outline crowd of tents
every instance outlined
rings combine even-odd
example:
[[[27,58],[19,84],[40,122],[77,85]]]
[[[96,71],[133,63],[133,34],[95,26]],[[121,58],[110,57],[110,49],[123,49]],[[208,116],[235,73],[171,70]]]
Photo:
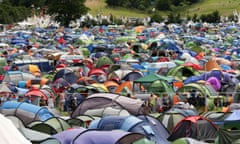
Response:
[[[239,117],[240,100],[239,89],[239,66],[240,48],[239,25],[234,23],[209,24],[205,23],[194,23],[176,24],[154,23],[150,26],[127,27],[123,26],[97,26],[90,28],[73,29],[60,27],[49,27],[45,28],[29,27],[22,28],[16,27],[0,33],[0,47],[1,51],[0,66],[0,91],[1,99],[0,120],[5,124],[0,127],[1,135],[0,143],[25,144],[29,143],[46,144],[76,144],[80,143],[93,144],[144,144],[191,143],[195,144],[214,143],[219,144],[238,143],[240,134]],[[14,132],[16,139],[11,138]]]

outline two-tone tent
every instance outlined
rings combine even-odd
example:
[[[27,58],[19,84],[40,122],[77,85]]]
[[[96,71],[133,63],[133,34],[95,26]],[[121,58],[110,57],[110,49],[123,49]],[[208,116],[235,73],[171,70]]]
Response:
[[[185,137],[189,137],[202,141],[209,141],[213,142],[216,139],[217,135],[217,127],[209,120],[201,116],[189,116],[180,121],[174,128],[171,134],[168,138],[169,141],[173,141],[179,138]]]
[[[107,130],[109,131],[119,129],[130,132],[139,133],[143,134],[144,135],[149,139],[153,141],[157,144],[164,143],[169,143],[166,138],[170,135],[169,134],[166,128],[156,119],[152,117],[144,115],[142,115],[137,117],[133,116],[111,116],[105,117],[101,119],[95,120],[90,123],[89,129]]]
[[[24,123],[26,125],[32,122],[37,120],[44,121],[53,117],[55,116],[47,109],[48,108],[38,106],[31,104],[23,102],[8,101],[3,103],[1,109],[1,113],[5,115],[10,115],[15,116],[22,120]]]
[[[81,103],[78,106],[72,114],[71,117],[77,117],[77,116],[85,114],[86,111],[95,109],[99,109],[107,107],[115,107],[127,110],[130,114],[136,115],[144,113],[143,112],[143,107],[142,107],[144,102],[143,101],[130,98],[116,94],[106,93],[96,93],[98,94],[93,94],[89,96]]]
[[[49,119],[48,119],[45,121],[38,121],[30,122],[32,123],[28,124],[28,127],[34,130],[52,135],[63,131],[68,129],[72,127],[63,119],[59,117],[54,117]]]

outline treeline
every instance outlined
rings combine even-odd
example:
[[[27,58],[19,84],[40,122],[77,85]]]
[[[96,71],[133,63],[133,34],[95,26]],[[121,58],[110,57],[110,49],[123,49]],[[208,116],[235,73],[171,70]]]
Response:
[[[34,14],[41,15],[45,14],[46,13],[54,16],[55,21],[60,22],[61,25],[68,26],[71,21],[81,17],[81,15],[87,13],[89,9],[84,4],[86,0],[2,0],[2,2],[0,2],[0,24],[10,24],[21,21]]]
[[[0,24],[9,24],[21,21],[23,20],[27,17],[31,15],[32,15],[32,8],[33,6],[37,7],[41,7],[45,4],[46,0],[3,0],[0,4]]]
[[[131,8],[141,10],[146,10],[154,8],[158,10],[163,10],[163,11],[167,10],[171,10],[173,6],[174,7],[182,6],[186,5],[190,5],[198,2],[202,0],[106,0],[106,2],[108,6],[117,7]]]

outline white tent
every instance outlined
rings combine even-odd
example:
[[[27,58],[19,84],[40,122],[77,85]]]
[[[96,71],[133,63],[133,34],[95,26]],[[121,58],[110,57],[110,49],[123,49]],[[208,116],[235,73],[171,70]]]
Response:
[[[26,139],[14,125],[11,120],[7,119],[6,117],[1,114],[0,115],[0,124],[1,122],[0,129],[0,134],[1,132],[0,139],[0,143],[3,144],[31,144],[31,142]]]

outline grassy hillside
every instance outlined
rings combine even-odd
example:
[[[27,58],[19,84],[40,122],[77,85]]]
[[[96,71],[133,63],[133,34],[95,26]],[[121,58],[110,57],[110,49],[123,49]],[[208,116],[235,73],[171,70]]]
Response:
[[[228,16],[233,13],[234,10],[238,10],[240,13],[240,1],[238,0],[203,0],[205,1],[191,6],[190,6],[186,13],[189,12],[190,14],[195,13],[197,13],[198,15],[214,12],[212,11],[218,10],[222,16]]]
[[[202,2],[176,10],[173,11],[178,12],[180,12],[182,16],[183,15],[191,15],[195,14],[195,13],[199,15],[204,14],[210,13],[216,10],[218,10],[222,16],[227,16],[231,14],[232,14],[235,9],[239,11],[240,13],[240,1],[238,0],[205,0]],[[122,8],[111,8],[106,6],[105,0],[87,0],[85,5],[91,9],[90,13],[94,15],[98,14],[99,13],[106,15],[113,14],[113,15],[118,17],[122,16],[135,17],[145,17],[149,15],[147,12],[143,12],[135,10],[128,9]],[[167,12],[161,12],[162,15],[167,15]]]
[[[147,13],[135,10],[133,10],[122,8],[113,8],[107,7],[106,2],[105,4],[105,0],[86,0],[86,1],[85,5],[92,10],[89,12],[94,15],[98,14],[99,13],[103,15],[109,15],[111,14],[118,17],[124,16],[131,17],[146,17],[147,15]]]

